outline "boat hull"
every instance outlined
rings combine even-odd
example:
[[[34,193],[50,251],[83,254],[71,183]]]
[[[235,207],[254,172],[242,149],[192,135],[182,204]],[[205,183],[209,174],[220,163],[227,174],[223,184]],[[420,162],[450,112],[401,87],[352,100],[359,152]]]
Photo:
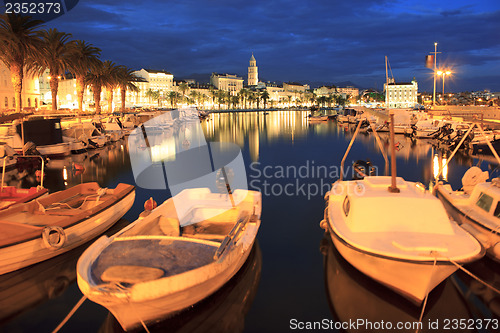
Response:
[[[361,272],[382,284],[394,290],[417,305],[423,301],[428,293],[454,272],[458,269],[456,266],[449,262],[437,261],[422,261],[404,260],[386,257],[357,249],[346,242],[329,227],[329,231],[332,241],[337,249],[344,259]]]
[[[447,191],[441,186],[436,186],[436,192],[437,196],[442,202],[446,210],[451,217],[453,219],[464,229],[475,237],[482,245],[486,250],[486,255],[500,263],[500,234],[498,228],[497,231],[492,230],[481,223],[452,204],[443,191]]]
[[[246,261],[254,244],[255,237],[242,237],[242,241],[225,256],[210,264],[197,269],[196,272],[187,272],[182,279],[187,281],[202,276],[210,277],[199,284],[195,284],[188,288],[182,289],[175,292],[169,292],[174,284],[169,278],[159,279],[149,286],[157,295],[153,297],[146,297],[139,301],[133,300],[134,296],[126,297],[120,292],[118,297],[113,297],[111,293],[102,292],[100,288],[91,289],[82,267],[91,267],[95,261],[88,262],[82,257],[78,264],[77,278],[79,287],[89,299],[107,308],[117,320],[125,331],[139,326],[143,323],[152,322],[173,314],[195,304],[213,294],[232,278],[236,274]],[[103,237],[88,249],[91,253],[99,252],[109,244]],[[252,234],[256,234],[258,227],[247,226],[255,229]]]
[[[45,245],[42,236],[12,245],[0,247],[0,275],[20,269],[51,258],[71,250],[87,242],[103,233],[119,220],[131,207],[135,198],[135,191],[133,190],[119,200],[105,209],[100,211],[84,220],[74,224],[64,229],[66,240],[63,246],[57,249]]]

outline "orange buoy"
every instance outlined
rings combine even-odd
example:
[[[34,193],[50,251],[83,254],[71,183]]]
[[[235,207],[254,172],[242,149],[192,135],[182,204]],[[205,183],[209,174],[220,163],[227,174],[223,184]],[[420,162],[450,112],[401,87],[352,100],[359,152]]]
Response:
[[[145,201],[144,206],[145,211],[151,211],[157,207],[157,203],[154,201],[152,197],[149,198],[149,199]]]

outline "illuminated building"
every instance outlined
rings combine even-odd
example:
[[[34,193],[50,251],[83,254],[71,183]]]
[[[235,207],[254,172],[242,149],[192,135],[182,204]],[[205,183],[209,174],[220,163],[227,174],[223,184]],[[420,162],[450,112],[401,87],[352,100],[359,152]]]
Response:
[[[243,78],[236,76],[238,75],[212,73],[210,80],[210,83],[214,85],[217,89],[225,91],[229,91],[232,95],[236,95],[243,87]]]
[[[256,61],[254,57],[253,52],[249,62],[248,73],[248,86],[256,86],[258,83],[258,68],[256,65]]]
[[[386,108],[409,108],[414,107],[417,102],[418,85],[416,80],[414,79],[409,83],[403,83],[389,82],[388,84],[384,84],[384,86],[386,97]]]
[[[15,94],[11,79],[11,74],[7,67],[0,60],[0,111],[2,112],[15,109]],[[38,77],[31,77],[25,74],[23,81],[23,87],[21,97],[23,108],[37,108],[40,104],[40,93]]]

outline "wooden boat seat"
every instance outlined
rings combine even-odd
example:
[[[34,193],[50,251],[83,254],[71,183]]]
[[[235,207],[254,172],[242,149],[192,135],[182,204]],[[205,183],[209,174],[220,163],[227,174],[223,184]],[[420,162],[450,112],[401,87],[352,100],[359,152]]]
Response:
[[[151,267],[132,265],[118,265],[109,267],[101,274],[101,280],[105,282],[127,283],[132,284],[153,280],[159,279],[164,275],[164,271],[162,269]]]
[[[202,221],[187,225],[182,228],[182,235],[184,236],[212,240],[221,241],[231,230],[238,220],[240,213],[240,209],[237,207],[224,211],[220,214],[206,218]],[[193,213],[193,217],[198,218],[205,215],[208,209],[199,208]]]

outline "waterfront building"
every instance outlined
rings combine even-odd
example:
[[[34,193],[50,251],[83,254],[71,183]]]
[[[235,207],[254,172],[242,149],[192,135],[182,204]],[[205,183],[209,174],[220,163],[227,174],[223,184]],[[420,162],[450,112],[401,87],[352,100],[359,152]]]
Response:
[[[248,73],[248,86],[256,86],[258,83],[258,68],[256,65],[256,61],[254,57],[253,52],[249,62]]]
[[[405,82],[397,83],[393,80],[387,84],[384,84],[384,88],[386,96],[386,108],[409,108],[414,107],[417,102],[418,85],[415,78],[409,83]]]
[[[4,113],[7,112],[14,111],[16,105],[14,88],[11,79],[11,74],[8,68],[0,60],[0,112]],[[38,108],[40,104],[40,93],[38,77],[29,76],[25,74],[23,81],[23,88],[21,96],[23,110],[24,109]]]
[[[174,83],[173,85],[174,77],[170,72],[163,70],[159,70],[147,69],[143,69],[133,72],[134,75],[141,79],[134,83],[139,89],[139,93],[133,93],[131,96],[135,105],[156,104],[156,101],[152,102],[148,96],[146,96],[149,90],[156,91],[160,91],[160,98],[163,99],[168,95],[170,91],[173,91]]]
[[[235,95],[243,88],[243,84],[244,80],[236,75],[228,74],[222,74],[212,73],[210,80],[210,83],[217,89],[225,91],[230,91],[231,95]]]
[[[283,83],[283,87],[284,91],[289,92],[305,92],[305,91],[310,89],[310,86],[306,84],[303,84],[295,82],[286,82],[288,83]]]

